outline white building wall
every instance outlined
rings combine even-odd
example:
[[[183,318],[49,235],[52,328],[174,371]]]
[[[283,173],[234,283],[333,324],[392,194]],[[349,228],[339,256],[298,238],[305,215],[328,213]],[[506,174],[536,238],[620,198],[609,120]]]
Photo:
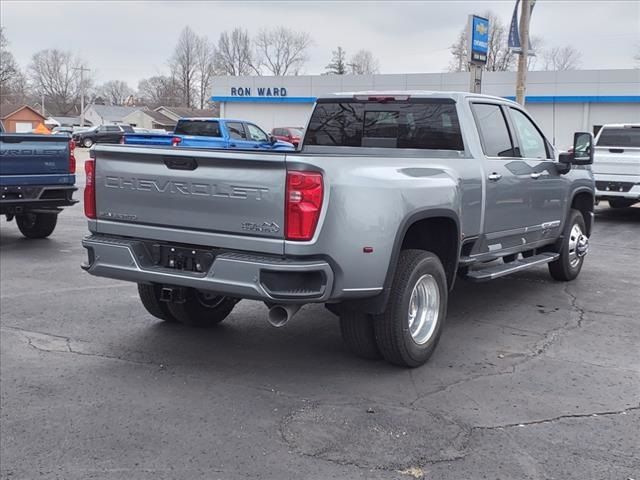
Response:
[[[301,126],[306,125],[314,98],[332,93],[367,90],[426,90],[469,91],[469,72],[451,73],[360,75],[329,75],[273,77],[262,76],[234,77],[214,77],[212,99],[221,102],[221,116],[228,118],[233,117],[254,121],[266,130],[279,126]],[[526,106],[530,113],[541,125],[549,139],[562,149],[571,145],[574,131],[593,131],[594,127],[606,123],[629,122],[640,122],[640,69],[628,70],[586,70],[555,72],[529,72],[527,78],[527,97],[531,99]],[[514,97],[516,72],[484,72],[482,93],[504,97]],[[285,88],[288,97],[284,100],[260,97],[258,87]],[[239,88],[251,90],[249,98],[234,96],[232,92],[238,92]]]

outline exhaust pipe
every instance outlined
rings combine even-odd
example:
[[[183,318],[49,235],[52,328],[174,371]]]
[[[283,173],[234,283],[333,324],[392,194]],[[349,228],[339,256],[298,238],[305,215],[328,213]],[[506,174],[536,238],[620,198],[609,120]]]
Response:
[[[275,327],[282,327],[298,312],[302,305],[293,304],[291,305],[275,305],[269,308],[268,315],[268,320],[271,325]]]

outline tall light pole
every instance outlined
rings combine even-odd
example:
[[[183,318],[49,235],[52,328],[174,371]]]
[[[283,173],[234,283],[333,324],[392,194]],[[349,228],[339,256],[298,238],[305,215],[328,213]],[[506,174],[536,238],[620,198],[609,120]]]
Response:
[[[527,64],[529,41],[529,28],[531,8],[531,0],[522,0],[521,5],[521,13],[519,25],[519,31],[520,49],[518,61],[516,88],[516,102],[522,105],[525,105],[526,83]]]
[[[84,71],[90,71],[90,69],[83,66],[79,67],[75,67],[72,69],[80,71],[80,78],[81,100],[80,123],[80,127],[84,127],[85,116],[84,99],[85,94],[84,75]]]

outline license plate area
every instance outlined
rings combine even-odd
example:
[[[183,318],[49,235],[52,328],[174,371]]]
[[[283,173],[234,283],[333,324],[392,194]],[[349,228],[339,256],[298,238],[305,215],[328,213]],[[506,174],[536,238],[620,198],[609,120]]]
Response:
[[[151,247],[152,261],[155,266],[170,269],[196,273],[204,273],[208,272],[215,258],[213,251],[172,245],[154,244]]]

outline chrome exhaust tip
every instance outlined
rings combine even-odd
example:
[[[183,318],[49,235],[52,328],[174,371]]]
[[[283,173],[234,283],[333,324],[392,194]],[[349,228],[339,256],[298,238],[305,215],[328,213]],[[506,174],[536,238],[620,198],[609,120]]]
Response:
[[[271,325],[278,328],[284,326],[298,312],[302,305],[274,305],[269,309],[268,314],[268,320]]]

